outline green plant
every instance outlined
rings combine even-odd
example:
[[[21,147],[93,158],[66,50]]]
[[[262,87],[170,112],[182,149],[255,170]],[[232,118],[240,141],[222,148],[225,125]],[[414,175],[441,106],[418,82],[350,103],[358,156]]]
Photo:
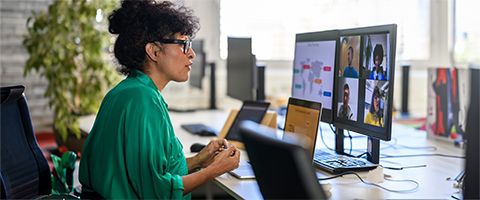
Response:
[[[80,130],[78,120],[79,115],[93,114],[97,111],[104,94],[120,77],[113,67],[105,62],[104,56],[111,45],[111,38],[106,30],[105,17],[101,13],[109,13],[118,1],[106,0],[54,0],[46,12],[33,13],[27,21],[27,34],[24,38],[23,44],[30,56],[26,63],[24,70],[24,77],[34,70],[49,81],[44,95],[49,99],[49,106],[54,110],[54,128],[64,142],[69,133],[73,133],[76,137],[80,139]]]
[[[73,175],[74,177],[75,164],[77,157],[75,153],[71,151],[66,151],[68,152],[63,153],[61,158],[51,153],[51,159],[53,164],[53,168],[51,176],[52,184],[52,194],[68,194],[73,192],[74,180]]]

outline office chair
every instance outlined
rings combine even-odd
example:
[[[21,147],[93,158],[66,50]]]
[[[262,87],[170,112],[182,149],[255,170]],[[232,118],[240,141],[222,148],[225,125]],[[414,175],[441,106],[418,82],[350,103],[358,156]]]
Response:
[[[43,155],[34,136],[30,115],[26,100],[23,94],[25,86],[13,86],[9,87],[4,87],[0,88],[1,98],[0,111],[1,109],[1,131],[0,146],[1,150],[0,167],[0,199],[28,199],[40,197],[51,194],[51,178],[49,166],[47,161]]]
[[[259,187],[262,194],[265,199],[328,199],[318,181],[312,165],[310,157],[306,149],[302,145],[305,141],[294,135],[285,135],[284,139],[277,139],[274,130],[250,121],[245,121],[241,123],[241,136],[246,148]]]

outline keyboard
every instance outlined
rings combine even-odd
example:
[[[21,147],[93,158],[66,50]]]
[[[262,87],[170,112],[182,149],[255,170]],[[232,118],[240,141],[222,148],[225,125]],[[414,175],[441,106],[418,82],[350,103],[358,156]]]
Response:
[[[203,124],[182,124],[181,127],[191,134],[202,136],[217,136],[217,131],[214,129]]]
[[[343,155],[333,154],[327,152],[321,151],[316,151],[314,157],[314,164],[319,168],[334,174],[337,174],[348,171],[367,171],[376,168],[379,164],[374,164],[365,159],[361,158],[356,158]]]

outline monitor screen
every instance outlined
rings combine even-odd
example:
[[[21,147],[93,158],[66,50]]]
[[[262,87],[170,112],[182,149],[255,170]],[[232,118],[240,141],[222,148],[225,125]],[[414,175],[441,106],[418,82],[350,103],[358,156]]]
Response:
[[[189,83],[192,87],[196,87],[197,88],[202,89],[202,80],[205,74],[206,62],[206,57],[203,46],[203,40],[193,40],[192,47],[196,55],[196,57],[193,61],[192,67],[190,73]]]
[[[256,61],[255,57],[251,52],[251,38],[234,38],[228,37],[228,46],[227,69],[227,95],[234,98],[242,101],[251,100],[255,100],[256,84]]]
[[[292,98],[293,97],[320,103],[323,105],[323,110],[321,120],[328,123],[331,123],[333,119],[332,111],[334,106],[333,102],[334,80],[335,66],[336,59],[335,57],[338,39],[338,31],[334,30],[330,31],[326,31],[309,33],[296,34],[295,52],[293,68]]]
[[[335,125],[339,128],[347,129],[379,139],[386,140],[390,140],[391,136],[391,132],[394,67],[396,43],[396,25],[384,25],[382,26],[369,27],[341,30],[340,33],[340,42],[338,52],[338,64],[335,77],[336,91],[335,99],[336,104],[335,121]]]

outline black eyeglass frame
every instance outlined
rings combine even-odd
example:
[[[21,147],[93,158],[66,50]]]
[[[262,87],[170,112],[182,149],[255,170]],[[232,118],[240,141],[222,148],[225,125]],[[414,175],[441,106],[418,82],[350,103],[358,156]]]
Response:
[[[182,44],[183,46],[183,53],[186,54],[192,46],[192,40],[186,40],[170,39],[162,39],[158,41],[155,41],[160,43],[167,44]]]

